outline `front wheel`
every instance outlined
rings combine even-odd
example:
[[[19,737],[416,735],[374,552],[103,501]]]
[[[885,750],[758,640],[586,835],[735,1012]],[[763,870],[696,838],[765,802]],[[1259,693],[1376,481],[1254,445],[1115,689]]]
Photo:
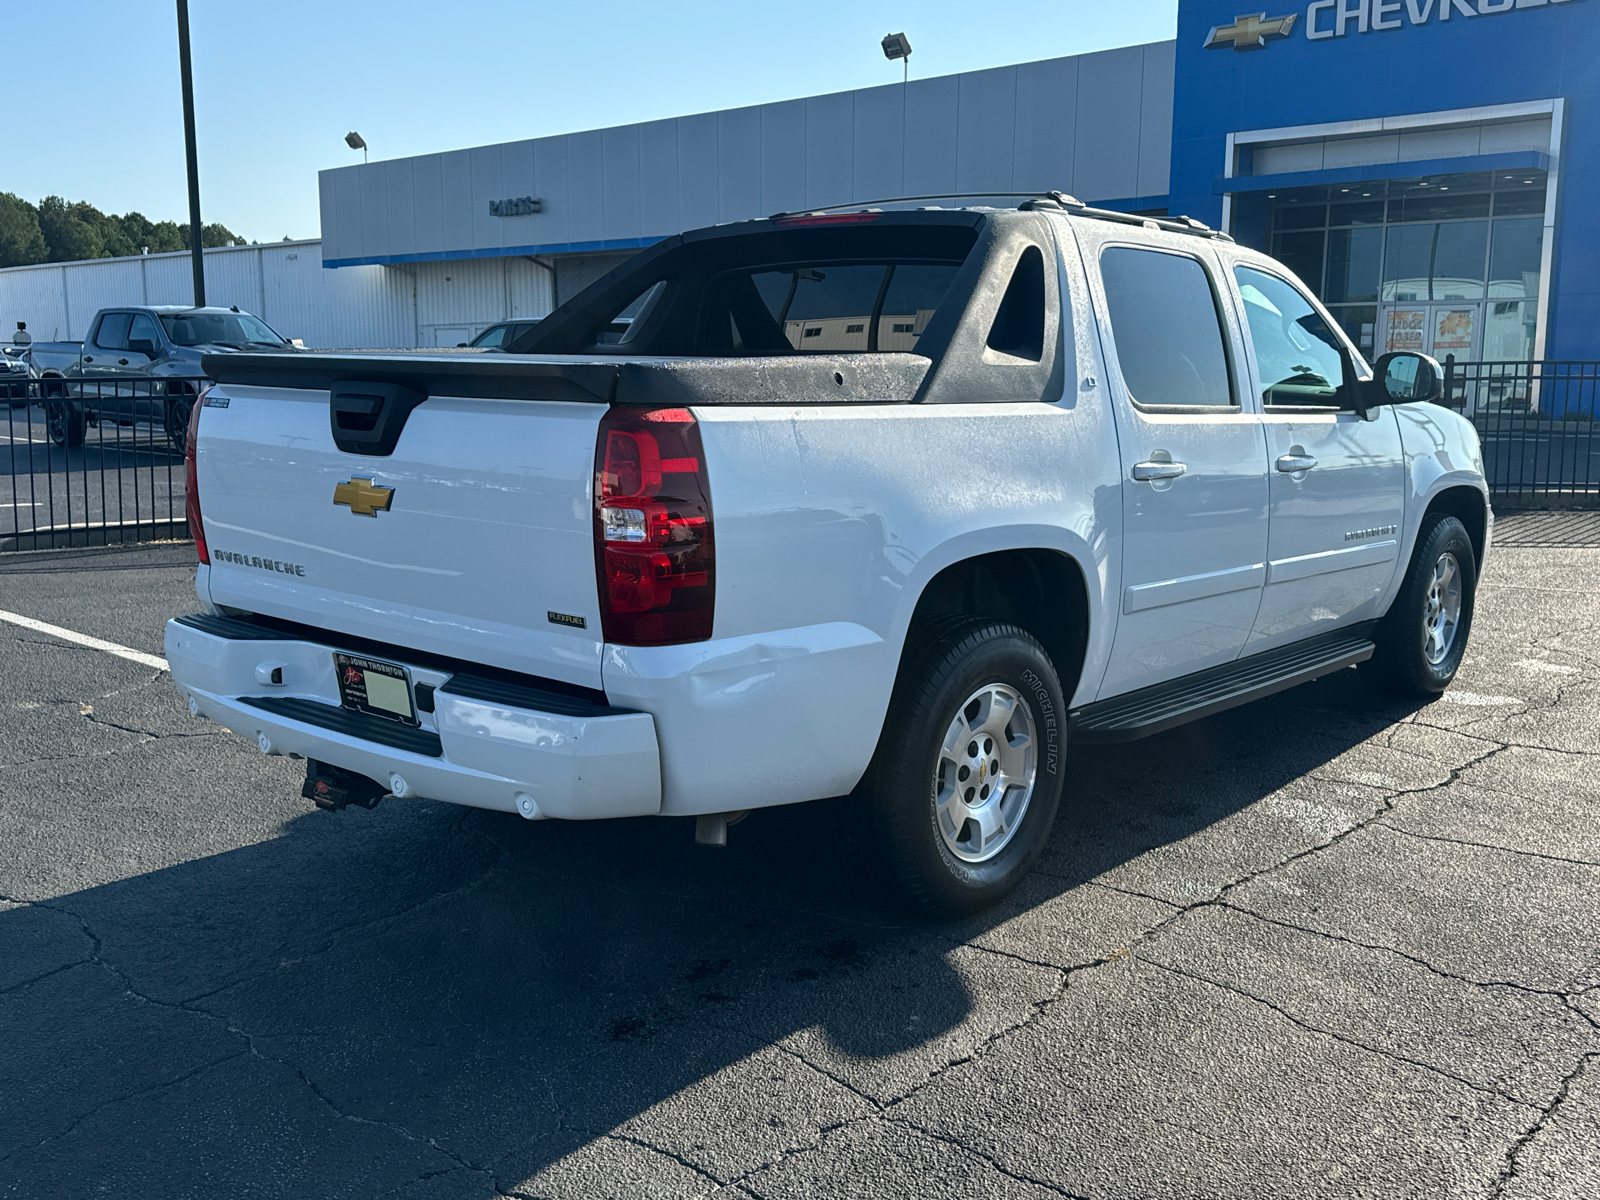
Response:
[[[1462,523],[1455,517],[1436,513],[1424,520],[1410,567],[1394,602],[1375,633],[1376,652],[1360,669],[1379,688],[1397,695],[1424,698],[1440,695],[1453,681],[1464,657],[1472,622],[1477,581],[1477,563],[1472,541]]]
[[[944,918],[972,913],[999,901],[1025,877],[1045,845],[1059,804],[1065,761],[1065,700],[1054,667],[1041,645],[1019,627],[971,618],[943,629],[913,650],[911,641],[876,754],[860,790],[869,807],[877,850],[905,895],[925,911]]]

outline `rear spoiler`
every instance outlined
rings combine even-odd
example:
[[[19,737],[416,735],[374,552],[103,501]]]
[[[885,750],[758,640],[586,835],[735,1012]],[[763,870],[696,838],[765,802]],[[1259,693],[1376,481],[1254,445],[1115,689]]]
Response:
[[[932,363],[928,357],[909,353],[806,355],[736,358],[623,359],[597,355],[569,358],[489,353],[466,355],[353,354],[252,354],[204,355],[201,366],[207,378],[222,384],[328,391],[347,383],[386,384],[433,396],[683,407],[729,405],[899,404],[913,401]]]

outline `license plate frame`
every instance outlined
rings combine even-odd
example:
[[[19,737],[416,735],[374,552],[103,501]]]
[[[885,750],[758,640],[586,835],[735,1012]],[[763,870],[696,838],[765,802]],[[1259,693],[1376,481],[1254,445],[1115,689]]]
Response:
[[[409,670],[401,665],[364,656],[333,652],[335,673],[342,707],[368,715],[415,727],[419,726]],[[373,680],[382,681],[373,687]]]

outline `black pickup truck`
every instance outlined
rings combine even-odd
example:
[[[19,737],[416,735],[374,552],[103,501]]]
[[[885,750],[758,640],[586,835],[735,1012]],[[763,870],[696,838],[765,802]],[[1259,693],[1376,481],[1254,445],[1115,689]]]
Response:
[[[202,355],[224,353],[292,353],[300,349],[258,318],[237,308],[110,307],[98,311],[83,342],[34,342],[26,350],[47,415],[49,436],[60,447],[81,445],[86,426],[104,420],[158,425],[176,448],[182,450],[194,396],[203,384]]]

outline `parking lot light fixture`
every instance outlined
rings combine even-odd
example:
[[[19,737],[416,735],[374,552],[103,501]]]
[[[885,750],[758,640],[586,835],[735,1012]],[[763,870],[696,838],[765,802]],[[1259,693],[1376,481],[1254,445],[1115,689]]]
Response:
[[[368,148],[367,144],[359,133],[355,131],[351,131],[346,134],[344,139],[347,145],[352,149],[359,149],[363,151],[364,162],[367,162],[367,154]]]
[[[913,48],[904,32],[887,34],[882,40],[881,45],[885,56],[889,61],[901,60],[903,65],[903,83],[908,81],[909,59]]]

